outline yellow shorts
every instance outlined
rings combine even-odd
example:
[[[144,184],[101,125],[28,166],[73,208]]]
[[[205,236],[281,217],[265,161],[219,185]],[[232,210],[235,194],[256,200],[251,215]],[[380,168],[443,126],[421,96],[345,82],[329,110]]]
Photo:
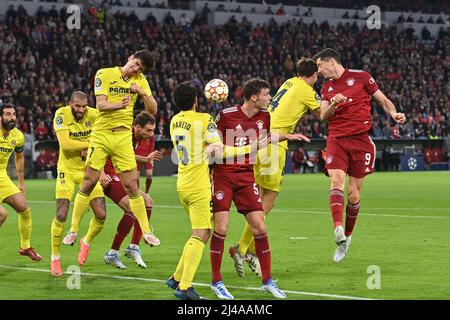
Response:
[[[123,131],[101,130],[100,131],[96,131],[91,134],[90,143],[86,164],[95,170],[100,170],[104,167],[107,157],[111,156],[112,161],[115,168],[118,173],[136,169],[136,163],[132,140],[132,134],[131,130]]]
[[[212,220],[213,216],[212,211],[212,202],[211,189],[203,189],[205,190],[187,191],[178,191],[180,200],[184,207],[188,213],[190,218],[192,229],[212,229]]]
[[[254,166],[254,170],[255,180],[257,184],[265,189],[277,192],[281,192],[281,187],[284,174],[284,170],[286,158],[286,154],[287,150],[277,144],[272,144],[265,149],[258,151],[258,157],[257,162]]]
[[[7,174],[1,174],[0,179],[0,202],[2,202],[8,197],[21,192],[18,188],[12,181]]]
[[[73,174],[69,172],[63,171],[58,170],[58,174],[56,183],[55,194],[56,199],[67,199],[70,201],[72,201],[77,186],[80,187],[83,181],[84,172]],[[98,181],[90,195],[90,200],[101,197],[104,197],[103,189]]]

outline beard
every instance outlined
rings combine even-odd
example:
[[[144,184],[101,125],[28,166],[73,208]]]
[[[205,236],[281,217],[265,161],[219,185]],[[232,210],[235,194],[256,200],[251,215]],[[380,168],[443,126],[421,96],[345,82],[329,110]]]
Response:
[[[14,127],[15,129],[15,121],[9,121],[9,122],[2,120],[2,125],[3,129],[8,130],[8,131],[13,129]]]

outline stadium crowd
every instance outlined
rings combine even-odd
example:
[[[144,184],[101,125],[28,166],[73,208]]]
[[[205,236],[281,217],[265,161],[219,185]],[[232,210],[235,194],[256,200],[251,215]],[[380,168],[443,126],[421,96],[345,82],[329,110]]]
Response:
[[[373,138],[409,139],[447,137],[449,125],[449,32],[443,28],[434,39],[424,40],[409,30],[397,32],[395,26],[378,30],[359,29],[357,25],[348,23],[334,28],[327,23],[306,25],[300,21],[278,24],[274,21],[264,25],[254,25],[246,19],[240,22],[233,18],[224,26],[209,26],[201,14],[190,21],[186,19],[177,25],[169,14],[161,25],[151,14],[146,21],[140,21],[135,15],[118,13],[111,19],[106,15],[99,19],[93,10],[88,19],[83,18],[81,30],[67,31],[66,26],[66,12],[53,9],[47,12],[40,10],[32,17],[21,6],[7,10],[5,21],[0,21],[0,96],[3,102],[13,102],[17,107],[17,126],[26,133],[33,134],[37,140],[55,139],[51,124],[55,109],[68,103],[68,98],[73,90],[81,90],[90,94],[90,103],[93,104],[93,78],[97,69],[108,66],[122,65],[128,55],[137,48],[148,47],[154,53],[157,63],[156,71],[149,74],[148,78],[159,107],[156,132],[157,139],[169,138],[168,124],[175,112],[172,93],[176,84],[190,78],[201,88],[211,78],[222,78],[230,86],[230,95],[224,106],[210,103],[200,97],[200,110],[215,115],[221,109],[239,102],[243,98],[242,83],[251,77],[257,76],[270,80],[273,94],[286,78],[294,76],[296,59],[302,56],[311,56],[324,47],[332,47],[341,52],[344,66],[368,70],[400,111],[407,114],[408,122],[403,126],[394,125],[378,107],[373,107]],[[313,138],[324,138],[327,134],[326,125],[313,115],[308,113],[299,123],[296,130]]]

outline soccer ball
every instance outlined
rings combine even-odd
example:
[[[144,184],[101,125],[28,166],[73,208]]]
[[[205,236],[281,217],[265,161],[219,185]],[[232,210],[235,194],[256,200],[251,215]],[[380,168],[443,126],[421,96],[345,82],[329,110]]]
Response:
[[[206,84],[204,90],[204,94],[206,98],[207,99],[215,103],[220,103],[224,101],[227,97],[229,92],[229,89],[227,85],[223,80],[219,79],[213,79]]]

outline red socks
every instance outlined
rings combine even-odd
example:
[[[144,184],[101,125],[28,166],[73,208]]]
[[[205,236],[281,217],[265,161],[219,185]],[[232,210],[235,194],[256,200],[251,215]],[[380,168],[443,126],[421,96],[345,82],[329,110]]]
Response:
[[[254,235],[255,247],[258,258],[260,263],[262,276],[262,282],[265,283],[271,278],[271,255],[267,233],[258,235]]]
[[[219,234],[214,231],[210,243],[210,259],[212,274],[212,284],[222,280],[221,271],[221,266],[224,248],[224,242],[226,235]]]
[[[117,232],[114,238],[111,248],[112,249],[119,251],[120,247],[124,240],[127,236],[132,227],[135,222],[135,218],[132,212],[127,212],[127,210],[124,214],[117,227]]]
[[[358,217],[360,206],[360,202],[355,203],[357,204],[351,204],[349,201],[347,204],[346,211],[345,232],[345,236],[349,236],[351,235],[355,225],[357,217]]]
[[[330,192],[330,208],[332,216],[334,223],[334,229],[338,226],[342,226],[343,225],[343,221],[344,199],[344,194],[342,190],[336,189],[332,189]]]

